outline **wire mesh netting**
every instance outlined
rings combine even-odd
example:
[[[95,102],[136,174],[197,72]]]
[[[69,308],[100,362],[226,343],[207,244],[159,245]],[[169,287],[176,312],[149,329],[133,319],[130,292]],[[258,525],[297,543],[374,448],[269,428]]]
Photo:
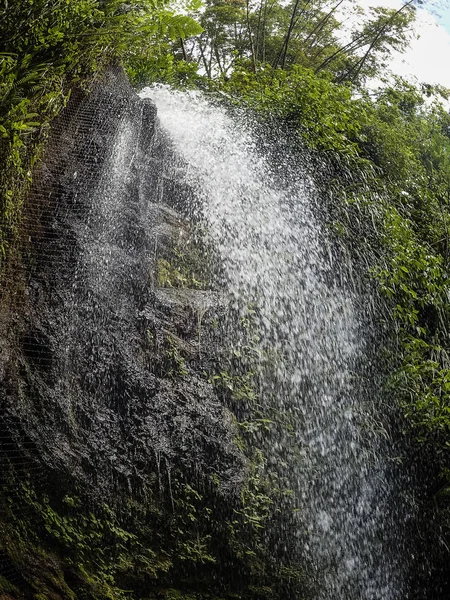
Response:
[[[3,285],[2,328],[4,332],[0,346],[0,373],[2,380],[0,396],[0,526],[3,530],[0,541],[0,575],[13,584],[21,584],[27,567],[16,556],[17,541],[13,534],[22,528],[42,527],[34,501],[34,493],[58,493],[57,487],[64,479],[91,480],[92,488],[98,483],[94,452],[89,456],[85,451],[87,438],[98,435],[91,412],[95,410],[95,395],[105,395],[104,373],[95,373],[95,365],[106,344],[100,327],[94,328],[95,323],[102,322],[109,309],[106,290],[96,289],[96,265],[108,260],[108,252],[95,256],[95,245],[101,244],[110,219],[108,189],[110,170],[105,168],[115,148],[114,142],[123,123],[137,123],[142,116],[142,108],[120,69],[110,68],[101,81],[93,84],[91,93],[75,90],[67,106],[53,124],[43,159],[34,172],[32,187],[23,205],[20,225]],[[107,317],[110,329],[122,319],[115,308]],[[109,455],[103,462],[105,480],[113,476]]]
[[[204,486],[222,506],[237,495],[245,464],[229,417],[204,373],[202,358],[215,349],[203,317],[208,310],[217,316],[216,295],[205,290],[185,289],[182,295],[159,288],[158,261],[168,265],[176,244],[181,244],[184,257],[197,242],[189,232],[191,190],[183,179],[183,164],[175,159],[167,135],[157,126],[155,104],[136,95],[121,70],[111,67],[89,93],[77,90],[53,125],[44,156],[33,174],[33,182],[22,209],[22,219],[7,274],[1,322],[6,333],[0,344],[0,374],[3,384],[0,394],[0,527],[0,576],[22,589],[47,577],[41,588],[51,586],[51,576],[39,572],[39,564],[59,564],[60,570],[81,561],[98,578],[102,564],[110,581],[110,569],[125,564],[136,578],[144,545],[150,561],[158,563],[158,556],[178,556],[180,539],[195,522],[179,526],[174,516],[175,495],[186,504],[185,481]],[[137,540],[134,559],[123,546],[122,529],[126,540]],[[221,486],[211,486],[210,473],[221,473]],[[38,546],[53,555],[43,559]],[[155,582],[150,569],[147,581]],[[192,559],[190,568],[196,570],[196,560]]]

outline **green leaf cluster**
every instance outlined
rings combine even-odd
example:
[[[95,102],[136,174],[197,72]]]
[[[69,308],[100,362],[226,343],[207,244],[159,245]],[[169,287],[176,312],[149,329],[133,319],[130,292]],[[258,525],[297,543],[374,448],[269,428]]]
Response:
[[[245,102],[249,108],[275,119],[282,120],[301,136],[311,148],[340,153],[346,157],[357,157],[356,138],[362,127],[360,116],[360,103],[352,100],[351,87],[334,85],[328,74],[316,76],[312,70],[297,65],[288,70],[274,69],[267,67],[255,74],[243,69],[236,69],[230,78],[220,88],[238,102]]]

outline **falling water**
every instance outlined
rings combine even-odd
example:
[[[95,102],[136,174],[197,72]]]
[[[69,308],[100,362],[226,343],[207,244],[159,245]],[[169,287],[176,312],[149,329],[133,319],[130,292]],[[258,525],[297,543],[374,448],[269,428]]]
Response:
[[[390,447],[382,438],[372,395],[363,390],[357,372],[367,344],[357,296],[349,284],[332,275],[337,268],[325,248],[323,229],[314,214],[315,187],[289,157],[281,161],[284,185],[280,185],[268,161],[259,152],[257,142],[247,128],[235,123],[224,109],[211,106],[200,95],[179,93],[161,87],[145,89],[140,96],[155,100],[162,127],[166,130],[184,164],[179,177],[195,191],[197,216],[203,223],[220,259],[224,286],[239,307],[251,303],[258,306],[260,348],[278,359],[263,383],[264,394],[274,399],[280,409],[296,415],[297,440],[301,448],[301,457],[288,467],[295,475],[298,510],[297,530],[285,534],[298,537],[311,570],[318,600],[393,600],[403,597],[405,570],[398,557],[402,536],[402,525],[396,522],[401,511],[388,457]]]

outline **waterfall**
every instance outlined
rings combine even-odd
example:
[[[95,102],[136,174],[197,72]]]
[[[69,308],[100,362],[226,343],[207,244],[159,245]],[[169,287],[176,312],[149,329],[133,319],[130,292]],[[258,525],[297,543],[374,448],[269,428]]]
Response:
[[[365,325],[358,295],[340,270],[329,252],[323,227],[316,217],[314,207],[319,200],[313,183],[289,155],[280,160],[283,186],[268,158],[263,156],[250,128],[234,121],[223,108],[210,105],[200,94],[175,92],[161,86],[144,89],[140,97],[150,98],[156,103],[161,126],[166,131],[183,166],[172,165],[181,183],[187,184],[193,191],[192,211],[207,233],[220,263],[221,285],[236,307],[257,306],[260,355],[277,357],[271,365],[261,365],[261,393],[282,410],[295,416],[295,436],[301,454],[285,468],[294,482],[297,507],[295,526],[286,536],[297,538],[311,571],[318,600],[394,600],[404,597],[408,564],[404,542],[407,518],[392,463],[395,450],[383,434],[374,394],[362,379],[360,364],[369,359],[366,350]],[[280,449],[273,447],[274,457],[280,456]],[[264,443],[270,448],[270,434]]]

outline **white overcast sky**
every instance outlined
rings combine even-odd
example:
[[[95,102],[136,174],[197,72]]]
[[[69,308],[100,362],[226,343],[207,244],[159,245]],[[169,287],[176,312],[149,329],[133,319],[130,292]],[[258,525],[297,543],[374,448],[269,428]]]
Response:
[[[407,52],[403,54],[395,53],[389,67],[396,73],[408,77],[415,77],[418,82],[424,82],[434,84],[438,83],[450,88],[450,0],[426,0],[417,11],[416,31],[419,35],[418,39],[413,39]],[[359,4],[365,7],[372,6],[386,6],[392,8],[399,8],[404,2],[397,0],[359,0]]]

